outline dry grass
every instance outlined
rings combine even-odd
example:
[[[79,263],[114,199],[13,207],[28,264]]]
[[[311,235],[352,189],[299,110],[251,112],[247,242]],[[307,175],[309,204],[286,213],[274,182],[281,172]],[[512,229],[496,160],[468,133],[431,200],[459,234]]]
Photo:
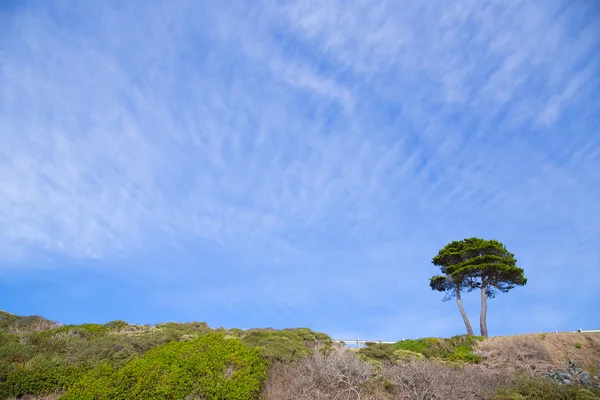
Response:
[[[310,357],[291,364],[279,364],[272,369],[263,391],[263,400],[351,400],[472,400],[483,399],[496,389],[509,383],[512,378],[502,370],[493,370],[474,365],[454,366],[429,360],[383,365],[378,368],[360,359],[355,353],[338,347],[332,352],[324,354],[318,351]]]
[[[495,337],[487,339],[476,346],[474,353],[482,357],[482,365],[489,368],[495,369],[500,368],[515,371],[547,371],[554,367],[550,353],[540,340],[532,335],[518,335],[520,336],[500,337]]]
[[[490,338],[476,345],[475,353],[483,357],[483,366],[491,368],[503,368],[511,370],[542,372],[552,369],[562,368],[570,359],[574,360],[585,369],[595,370],[600,359],[600,333],[550,333],[546,334],[533,334]]]
[[[373,366],[363,361],[354,353],[347,351],[342,347],[336,347],[331,351],[325,352],[317,350],[310,356],[292,364],[278,364],[271,371],[267,382],[263,390],[263,398],[273,400],[297,400],[304,399],[308,400],[351,399],[371,399],[368,394],[368,383],[375,378],[375,370]]]
[[[272,369],[263,391],[263,400],[348,400],[352,399],[369,400],[479,400],[489,398],[497,389],[511,386],[517,376],[537,375],[548,370],[564,368],[564,364],[570,359],[577,361],[582,367],[593,371],[600,357],[600,333],[558,333],[489,338],[478,344],[475,352],[484,359],[479,365],[468,364],[460,366],[433,360],[411,361],[399,364],[384,364],[377,367],[362,360],[355,352],[339,347],[328,353],[316,352],[310,357],[291,364],[279,364]]]
[[[381,372],[385,379],[393,384],[392,388],[393,399],[412,400],[475,400],[487,398],[497,389],[508,385],[512,380],[510,374],[501,370],[494,370],[475,365],[455,366],[429,360],[414,361],[398,365],[389,365]]]

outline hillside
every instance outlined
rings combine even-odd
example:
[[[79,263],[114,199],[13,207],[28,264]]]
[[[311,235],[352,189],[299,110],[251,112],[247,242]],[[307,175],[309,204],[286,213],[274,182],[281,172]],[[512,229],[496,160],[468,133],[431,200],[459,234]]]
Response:
[[[555,333],[488,338],[457,336],[449,339],[431,338],[404,341],[393,344],[369,344],[357,353],[333,344],[328,335],[305,328],[277,330],[269,329],[213,329],[203,322],[133,325],[120,320],[102,324],[60,325],[37,316],[23,317],[0,311],[0,398],[17,399],[250,399],[289,400],[301,398],[312,399],[494,399],[600,399],[600,381],[596,377],[600,364],[600,333]]]
[[[507,366],[516,369],[550,370],[562,367],[571,360],[577,362],[581,367],[594,373],[598,372],[600,360],[600,332],[594,333],[585,333],[573,332],[571,333],[550,333],[532,334],[501,337],[493,337],[479,343],[475,352],[483,357],[482,364],[490,367]]]

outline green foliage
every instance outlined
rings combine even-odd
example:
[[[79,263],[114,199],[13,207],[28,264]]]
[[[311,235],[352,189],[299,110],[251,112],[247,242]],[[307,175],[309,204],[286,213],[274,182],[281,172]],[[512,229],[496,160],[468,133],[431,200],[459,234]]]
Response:
[[[403,362],[410,361],[421,360],[425,359],[425,356],[421,353],[416,352],[408,350],[400,349],[399,350],[395,350],[392,355],[391,359],[396,362]]]
[[[449,352],[448,346],[446,346],[444,339],[438,338],[423,338],[421,339],[410,339],[401,341],[394,344],[394,349],[407,350],[422,354],[428,358],[436,357],[441,358]]]
[[[2,311],[0,311],[0,333],[18,333],[37,332],[52,328],[56,326],[56,323],[39,316],[19,316]]]
[[[382,360],[371,358],[359,353],[359,358],[367,364],[371,366],[373,369],[374,374],[378,374],[381,370],[383,366],[384,365]]]
[[[241,329],[237,328],[232,328],[230,329],[229,329],[228,333],[233,336],[238,337],[238,338],[244,335],[245,333],[245,331]]]
[[[105,324],[105,325],[109,330],[110,331],[119,331],[125,328],[129,325],[127,322],[120,320],[114,320]]]
[[[174,322],[159,324],[155,327],[157,328],[171,331],[176,332],[183,334],[206,333],[211,330],[209,326],[205,322],[201,322],[193,321],[195,322],[183,323],[178,323]]]
[[[166,323],[155,326],[129,324],[124,321],[114,321],[104,324],[91,324],[59,326],[40,317],[21,317],[0,311],[0,398],[44,394],[67,390],[85,376],[87,386],[93,386],[92,378],[97,375],[113,374],[143,356],[150,350],[169,343],[183,342],[187,343],[194,342],[200,337],[213,331],[205,322],[177,323]],[[325,345],[332,343],[329,336],[303,328],[278,331],[270,329],[244,331],[239,329],[226,330],[220,327],[224,339],[232,338],[237,343],[240,338],[247,348],[253,348],[267,360],[291,361],[308,354],[316,344]]]
[[[10,326],[16,321],[18,317],[15,315],[4,311],[0,311],[0,329],[5,332],[8,328]]]
[[[582,347],[582,343],[577,342],[574,346],[578,349],[581,349]]]
[[[440,250],[432,260],[433,264],[439,267],[442,275],[437,275],[430,278],[430,287],[434,290],[446,292],[446,300],[454,296],[458,297],[463,290],[471,291],[477,289],[481,289],[482,299],[481,324],[481,334],[487,337],[486,314],[486,298],[493,298],[499,293],[505,293],[517,286],[522,286],[526,284],[527,280],[524,275],[523,269],[516,266],[516,260],[514,254],[510,253],[502,243],[496,240],[486,240],[473,237],[450,243]],[[457,302],[469,334],[472,334],[472,329],[460,302]]]
[[[60,335],[65,335],[78,336],[89,339],[103,336],[109,332],[109,327],[105,325],[99,324],[83,324],[81,325],[66,325],[60,326],[56,328],[44,331],[41,334],[42,337],[50,337]]]
[[[448,339],[434,338],[425,338],[413,340],[406,340],[392,344],[369,343],[363,348],[359,350],[359,354],[363,355],[372,359],[394,361],[398,361],[410,359],[437,358],[448,361],[476,363],[480,361],[480,357],[473,353],[474,344],[484,339],[480,337],[467,335],[460,335]]]
[[[173,342],[148,351],[143,357],[133,360],[120,369],[115,369],[107,365],[101,365],[91,371],[68,391],[62,399],[93,399],[97,400],[122,398],[131,399],[183,399],[196,396],[206,399],[249,399],[258,398],[261,386],[266,374],[266,364],[260,357],[258,351],[249,349],[236,339],[225,339],[222,334],[208,333],[188,342]]]
[[[457,290],[462,291],[466,289],[470,290],[468,285],[469,281],[465,279],[461,279],[461,277],[448,275],[435,275],[430,278],[430,285],[431,289],[437,291],[444,292],[445,294],[443,301],[447,301],[457,296]],[[445,269],[443,268],[440,270],[445,271]]]
[[[31,366],[19,365],[4,376],[0,383],[0,398],[7,398],[12,396],[16,397],[25,394],[36,395],[55,392],[63,389],[73,384],[80,379],[86,371],[86,367],[71,366],[67,366],[46,361],[46,363],[41,361]]]
[[[484,288],[487,297],[493,297],[500,292],[507,292],[517,286],[522,286],[526,284],[527,280],[522,269],[516,266],[516,260],[514,254],[510,253],[502,243],[496,240],[486,240],[478,238],[468,238],[460,241],[454,241],[445,246],[432,260],[433,264],[440,267],[443,274],[449,277],[451,281],[458,282],[469,289]],[[431,282],[437,281],[434,276]]]
[[[497,391],[491,400],[600,400],[600,390],[596,389],[586,389],[573,384],[560,385],[546,378],[526,376],[528,377],[521,377],[514,382],[511,386]]]
[[[241,339],[244,344],[251,348],[257,347],[260,351],[261,356],[270,361],[290,362],[310,353],[310,348],[318,344],[327,345],[331,345],[331,339],[326,334],[315,332],[306,328],[299,328],[295,329],[274,330],[268,329],[254,329],[247,331]]]
[[[102,363],[117,368],[122,366],[154,347],[170,342],[180,340],[186,335],[182,327],[159,329],[154,327],[117,324],[103,325],[91,324],[63,326],[40,332],[32,332],[17,334],[0,333],[0,394],[15,396],[46,393],[67,389],[70,385],[79,380],[83,373]],[[197,326],[187,328],[191,331],[197,331]]]
[[[393,344],[381,343],[366,343],[366,346],[359,350],[359,354],[360,354],[371,359],[380,360],[391,360],[395,349]]]
[[[476,363],[480,361],[480,357],[473,353],[473,347],[479,341],[484,339],[480,337],[467,335],[460,335],[448,339],[432,338],[427,338],[412,340],[406,340],[393,344],[395,350],[407,350],[412,352],[419,353],[428,358],[438,358],[449,361],[458,361]]]
[[[540,335],[542,340],[546,339],[546,338],[548,334],[546,333],[541,333],[541,335]]]

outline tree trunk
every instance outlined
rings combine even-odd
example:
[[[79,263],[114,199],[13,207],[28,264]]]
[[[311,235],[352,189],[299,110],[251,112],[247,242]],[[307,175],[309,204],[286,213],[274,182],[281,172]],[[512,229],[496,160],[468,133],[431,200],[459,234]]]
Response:
[[[467,315],[463,307],[460,292],[460,290],[457,286],[456,291],[456,297],[458,306],[465,325],[468,333],[468,335],[474,335],[473,330]]]
[[[486,286],[485,282],[482,282],[481,289],[481,307],[480,322],[481,336],[486,337],[488,337],[487,325],[486,323],[487,309],[486,290]]]

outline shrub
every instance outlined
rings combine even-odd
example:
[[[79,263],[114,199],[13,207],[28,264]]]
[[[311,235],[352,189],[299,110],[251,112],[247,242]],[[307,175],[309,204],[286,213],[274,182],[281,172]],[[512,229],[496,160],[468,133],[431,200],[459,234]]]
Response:
[[[264,389],[263,395],[264,399],[281,400],[312,399],[347,399],[360,398],[365,399],[370,389],[368,385],[375,377],[374,366],[362,360],[352,352],[340,347],[336,347],[323,351],[313,351],[310,356],[291,363],[277,363],[272,370]]]
[[[512,384],[497,391],[491,400],[511,400],[515,399],[524,400],[596,400],[600,399],[600,389],[596,389],[588,390],[573,384],[569,384],[561,385],[548,379],[541,377],[529,375],[524,375],[516,379]]]
[[[107,365],[101,365],[88,373],[61,398],[66,400],[77,399],[92,399],[96,400],[122,398],[133,399],[182,399],[194,396],[205,399],[248,399],[257,398],[265,375],[266,364],[259,356],[258,351],[249,349],[235,339],[224,339],[223,334],[209,333],[191,341],[170,343],[148,351],[143,357],[133,360],[120,369],[115,369]]]
[[[38,332],[56,327],[56,323],[39,316],[18,316],[0,310],[0,332],[11,333],[17,333]]]
[[[156,328],[167,330],[180,333],[181,335],[185,334],[198,333],[205,333],[211,330],[209,326],[204,322],[198,322],[194,321],[189,323],[179,323],[173,322],[158,324]]]
[[[119,331],[123,329],[129,325],[127,322],[120,320],[114,320],[105,324],[106,327],[111,331]]]
[[[423,360],[419,361],[409,361],[401,364],[389,365],[381,372],[386,382],[391,382],[386,389],[394,394],[396,399],[412,399],[416,400],[431,399],[458,400],[471,400],[487,398],[494,389],[500,386],[509,379],[507,374],[501,371],[495,371],[483,369],[475,365],[463,364],[460,367],[437,362],[433,360]]]
[[[370,342],[365,344],[367,345],[359,350],[359,354],[363,355],[370,358],[380,360],[392,360],[395,349],[394,344],[378,343],[370,343]]]
[[[6,398],[12,396],[19,397],[25,395],[36,395],[54,392],[65,389],[73,384],[81,378],[87,369],[75,366],[67,366],[59,364],[47,363],[49,364],[35,364],[31,366],[15,368],[6,375],[5,379],[0,384],[0,398]]]
[[[19,343],[17,335],[4,335],[4,337],[0,337],[0,359],[5,360],[12,363],[19,362],[24,362],[32,358],[35,354],[34,350],[31,346],[27,346],[23,344]]]
[[[427,338],[412,340],[405,340],[394,344],[374,343],[367,343],[365,347],[359,350],[359,353],[373,359],[395,361],[394,352],[399,351],[410,353],[397,353],[400,357],[404,355],[419,359],[424,358],[438,358],[447,361],[477,363],[482,359],[479,356],[473,353],[473,346],[483,339],[479,337],[469,336],[456,336],[448,339],[432,338]]]
[[[413,351],[399,349],[401,350],[395,350],[392,355],[391,359],[396,362],[401,362],[421,360],[425,359],[425,357],[422,353],[418,353]]]
[[[248,331],[241,338],[242,342],[251,348],[259,347],[261,356],[271,361],[275,361],[290,362],[310,354],[310,349],[320,343],[330,345],[332,340],[325,334],[314,332],[305,328],[299,328],[297,329],[271,330],[267,329],[253,329]]]
[[[574,344],[576,345],[575,346],[577,349],[581,349],[582,347],[582,343],[578,342]]]
[[[427,338],[412,340],[405,340],[394,344],[393,347],[396,350],[405,350],[421,354],[428,358],[438,358],[450,361],[458,361],[476,363],[480,361],[480,357],[472,352],[476,343],[484,339],[483,338],[474,336],[462,335],[447,339],[433,338]]]
[[[74,336],[79,336],[88,339],[104,336],[110,330],[106,325],[98,324],[93,324],[89,324],[75,325],[65,325],[52,329],[41,332],[42,337],[62,336],[63,334]]]
[[[272,369],[264,388],[263,396],[265,400],[319,399],[323,400],[346,399],[378,400],[389,399],[422,400],[477,400],[488,398],[496,389],[511,380],[505,372],[482,369],[477,365],[463,364],[455,366],[430,360],[410,361],[399,364],[387,363],[372,359],[365,361],[354,352],[338,347],[326,352],[316,351],[310,356],[292,363],[276,363]]]

